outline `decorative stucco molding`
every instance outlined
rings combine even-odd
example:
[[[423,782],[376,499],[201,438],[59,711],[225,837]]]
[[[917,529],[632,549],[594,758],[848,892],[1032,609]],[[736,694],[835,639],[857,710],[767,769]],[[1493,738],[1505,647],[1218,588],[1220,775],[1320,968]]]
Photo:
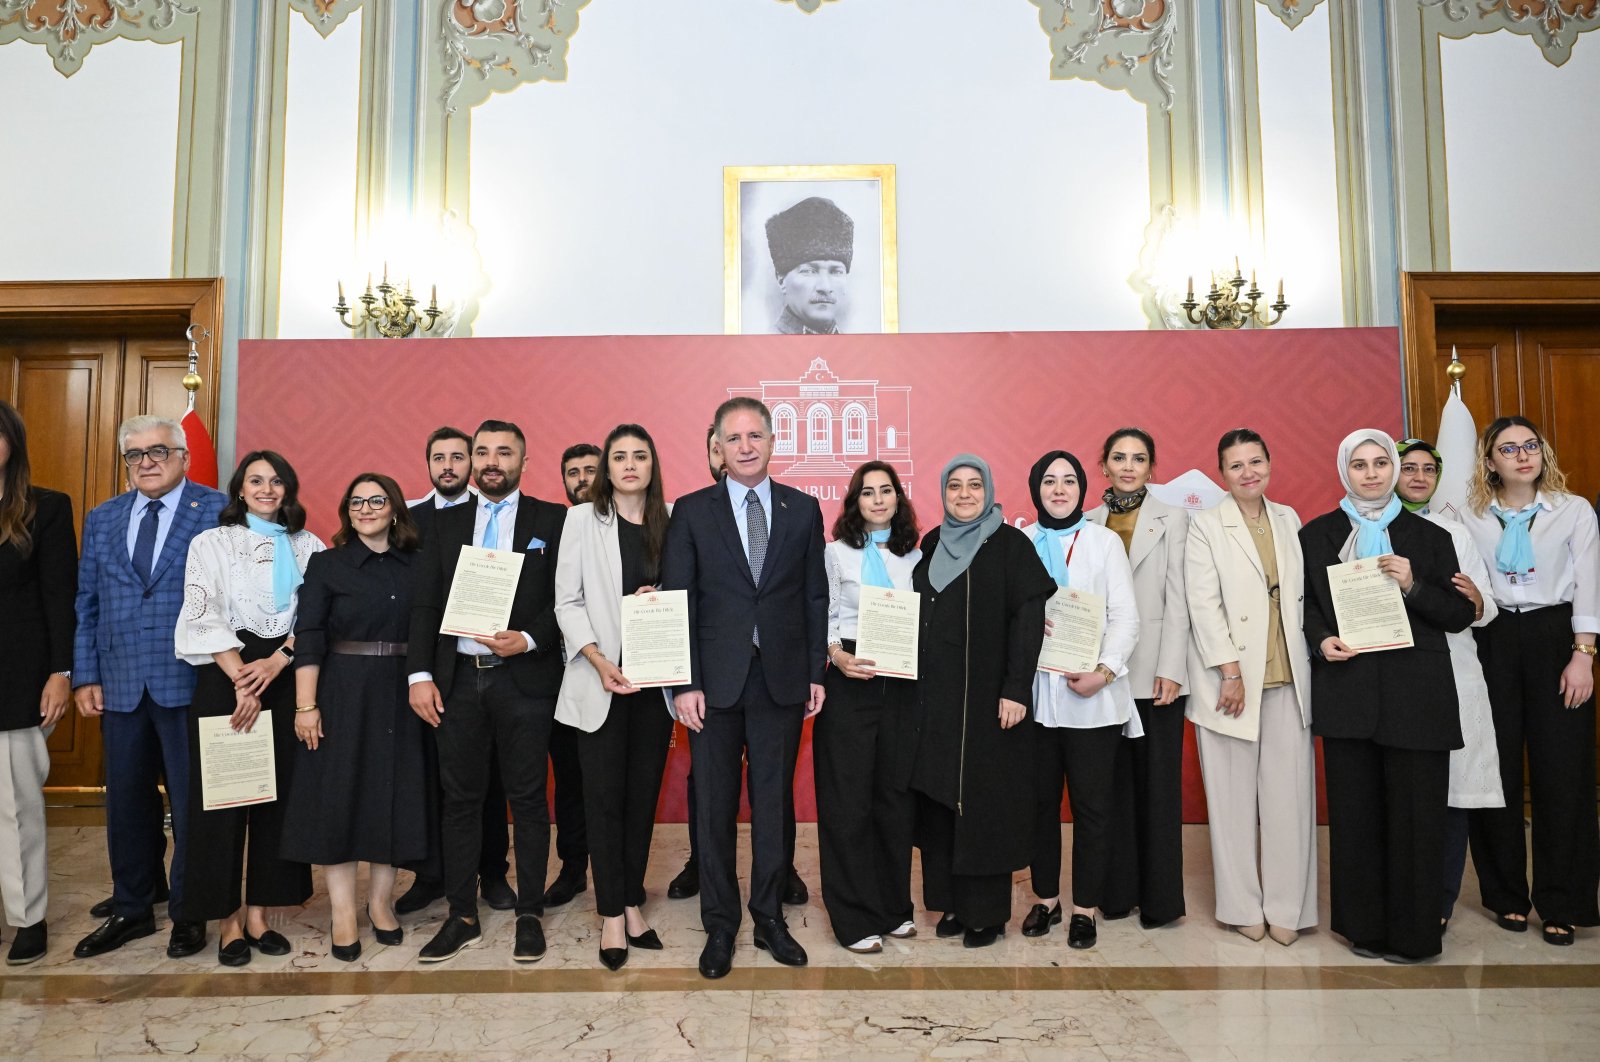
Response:
[[[1092,80],[1109,88],[1126,91],[1137,100],[1170,111],[1174,104],[1174,67],[1177,31],[1176,0],[1029,0],[1039,9],[1041,25],[1052,40],[1051,78]]]
[[[1324,0],[1256,0],[1292,30],[1298,26]]]
[[[1559,67],[1566,63],[1579,34],[1600,27],[1600,0],[1418,0],[1425,16],[1425,26],[1445,37],[1456,39],[1504,30],[1531,37],[1551,64]]]
[[[184,37],[193,28],[193,18],[200,12],[196,6],[175,0],[0,0],[0,46],[18,39],[43,45],[59,73],[68,77],[77,72],[89,51],[95,46],[118,38],[172,43]]]
[[[303,15],[322,37],[327,38],[352,13],[362,6],[362,0],[289,0],[289,7]]]
[[[508,91],[528,82],[566,80],[566,55],[569,42],[578,25],[578,12],[590,0],[444,0],[440,7],[443,80],[441,101],[447,115],[478,104],[495,92]]]

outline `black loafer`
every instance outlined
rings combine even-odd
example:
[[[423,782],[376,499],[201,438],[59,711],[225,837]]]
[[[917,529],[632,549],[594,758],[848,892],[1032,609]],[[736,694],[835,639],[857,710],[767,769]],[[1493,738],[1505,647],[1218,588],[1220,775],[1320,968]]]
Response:
[[[579,894],[587,890],[588,886],[586,873],[569,874],[564,870],[547,889],[543,897],[543,903],[546,908],[557,907],[567,904]]]
[[[1519,919],[1513,918],[1508,914],[1497,914],[1496,921],[1501,928],[1511,932],[1518,933],[1526,932],[1528,925],[1527,917]]]
[[[206,941],[206,924],[202,922],[181,921],[173,923],[166,952],[169,958],[184,958],[198,953],[204,948]]]
[[[668,897],[672,899],[691,898],[699,893],[699,882],[697,861],[691,857],[685,864],[682,870],[672,880],[669,884],[667,892]]]
[[[6,959],[7,965],[16,966],[28,965],[42,958],[48,950],[48,936],[47,923],[43,920],[33,925],[18,929]]]
[[[531,914],[517,916],[515,942],[513,960],[520,963],[531,963],[543,958],[546,952],[546,944],[539,917]]]
[[[1075,913],[1071,917],[1068,926],[1068,946],[1074,949],[1082,950],[1094,947],[1097,941],[1097,929],[1093,916]]]
[[[653,928],[639,935],[626,934],[626,938],[629,945],[647,950],[664,950],[664,945]]]
[[[620,969],[628,960],[629,951],[628,947],[618,948],[608,948],[602,947],[598,949],[599,960],[608,970],[615,971]]]
[[[449,916],[434,937],[419,950],[418,961],[424,963],[433,963],[448,960],[465,948],[471,946],[481,938],[481,929],[478,923],[468,923],[458,916]]]
[[[1381,959],[1385,957],[1381,946],[1376,946],[1370,943],[1352,942],[1351,947],[1352,953],[1360,957],[1368,959]]]
[[[941,916],[936,926],[936,936],[942,938],[954,937],[963,933],[965,928],[953,912],[947,912]]]
[[[218,962],[222,965],[230,967],[241,967],[250,963],[252,955],[251,947],[242,936],[224,945],[220,941],[217,954]]]
[[[807,903],[809,898],[809,893],[806,885],[792,865],[788,871],[785,883],[782,903],[786,905],[801,905]]]
[[[92,958],[115,950],[132,940],[154,934],[156,930],[153,914],[146,913],[142,918],[128,918],[113,914],[75,946],[74,953],[75,958]]]
[[[795,941],[785,925],[777,919],[756,920],[753,935],[753,944],[759,949],[768,951],[777,962],[789,966],[805,966],[808,962],[807,954],[801,945]]]
[[[269,928],[259,937],[254,937],[246,930],[243,938],[249,946],[268,956],[280,956],[289,954],[292,949],[287,939],[277,932]]]
[[[481,879],[480,884],[480,893],[486,905],[495,910],[511,910],[516,907],[518,900],[517,894],[503,877],[496,879]]]
[[[111,916],[115,912],[114,895],[106,898],[92,906],[89,913],[96,919],[104,919]],[[169,898],[169,887],[164,883],[157,888],[153,898],[153,904],[162,904],[167,902]]]
[[[1063,918],[1061,905],[1051,908],[1043,904],[1035,904],[1024,918],[1021,931],[1025,937],[1040,937],[1048,934],[1052,925],[1059,924]]]
[[[719,979],[726,976],[731,970],[734,941],[733,935],[725,929],[709,932],[708,938],[698,962],[698,968],[701,975],[708,979]]]
[[[992,945],[1003,935],[1004,927],[1000,926],[977,929],[966,929],[963,935],[963,946],[967,948],[980,948]]]
[[[396,900],[394,907],[398,915],[411,914],[422,910],[443,896],[443,890],[439,883],[417,878],[407,891]]]

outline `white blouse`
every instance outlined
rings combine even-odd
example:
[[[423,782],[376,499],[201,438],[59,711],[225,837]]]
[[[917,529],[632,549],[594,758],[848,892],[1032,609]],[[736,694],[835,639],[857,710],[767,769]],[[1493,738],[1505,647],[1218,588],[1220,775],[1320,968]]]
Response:
[[[213,654],[243,648],[235,632],[245,630],[264,638],[281,637],[293,630],[298,594],[282,612],[275,610],[272,571],[276,538],[262,535],[242,525],[226,525],[203,531],[191,540],[186,566],[184,599],[175,630],[176,656],[197,667],[213,662]],[[314,534],[303,530],[287,536],[300,572],[304,571],[311,555],[327,548]]]
[[[1134,710],[1134,694],[1127,680],[1128,663],[1138,643],[1139,624],[1132,570],[1121,539],[1114,531],[1088,521],[1078,533],[1061,539],[1071,585],[1105,597],[1107,613],[1099,660],[1114,672],[1118,678],[1090,697],[1082,697],[1072,691],[1063,675],[1037,670],[1034,679],[1034,720],[1048,727],[1092,728],[1116,725],[1126,726],[1125,735],[1133,738],[1144,734]],[[1040,530],[1037,524],[1023,528],[1031,540],[1037,540]]]
[[[1543,509],[1529,527],[1535,557],[1534,580],[1512,583],[1494,565],[1503,527],[1491,508],[1477,515],[1468,506],[1457,514],[1468,529],[1491,574],[1490,591],[1500,608],[1522,611],[1566,603],[1573,604],[1572,628],[1575,633],[1600,633],[1600,534],[1594,509],[1582,499],[1572,494],[1550,494],[1540,491],[1532,504]]]
[[[828,644],[857,638],[861,580],[862,551],[839,541],[832,541],[825,546],[824,557],[829,589]],[[886,549],[879,549],[894,589],[909,590],[912,585],[912,572],[922,555],[920,549],[913,548],[906,556],[897,556]]]

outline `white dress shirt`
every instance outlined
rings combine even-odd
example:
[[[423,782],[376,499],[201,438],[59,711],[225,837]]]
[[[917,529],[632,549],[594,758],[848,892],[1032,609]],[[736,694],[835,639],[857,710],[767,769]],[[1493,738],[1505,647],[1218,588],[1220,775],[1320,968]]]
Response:
[[[489,524],[491,502],[481,496],[473,495],[476,505],[475,519],[472,545],[504,551],[512,551],[515,526],[521,493],[514,492],[501,501],[508,503],[499,513],[496,524],[497,538],[494,544],[484,542],[484,536]],[[492,654],[492,649],[469,637],[457,637],[457,651],[461,654],[479,656]],[[524,652],[531,651],[535,648],[534,641],[527,632],[520,632],[527,643]],[[439,505],[440,509],[452,507],[447,505]]]
[[[162,510],[157,522],[157,528],[152,559],[152,563],[159,559],[169,531],[172,525],[187,480],[180,480],[179,484],[158,499],[151,499],[141,494],[133,503],[127,533],[127,545],[129,557],[133,557],[139,531],[145,517],[147,508],[154,506]],[[141,577],[149,574],[140,572]]]
[[[829,589],[828,644],[857,639],[863,551],[834,540],[825,546],[824,557]],[[920,549],[913,548],[906,556],[900,557],[885,549],[879,550],[894,589],[911,590],[912,572],[922,555]]]
[[[1535,557],[1533,580],[1513,583],[1496,566],[1495,559],[1503,527],[1490,507],[1479,516],[1468,507],[1458,513],[1490,570],[1490,592],[1500,608],[1519,612],[1566,603],[1573,605],[1572,629],[1576,633],[1600,633],[1600,535],[1594,509],[1582,499],[1572,494],[1550,494],[1540,491],[1531,505],[1541,509],[1529,529]]]
[[[772,483],[770,477],[766,477],[752,489],[736,482],[730,477],[726,477],[723,481],[728,491],[736,527],[748,562],[749,556],[749,544],[746,507],[748,490],[754,489],[766,515],[768,536],[770,541],[774,520],[774,516],[771,493]]]

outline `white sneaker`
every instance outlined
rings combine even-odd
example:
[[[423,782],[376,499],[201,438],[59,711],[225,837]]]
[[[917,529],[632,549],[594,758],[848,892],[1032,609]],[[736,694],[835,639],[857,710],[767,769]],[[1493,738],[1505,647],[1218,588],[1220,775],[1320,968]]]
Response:
[[[890,931],[890,936],[899,939],[911,938],[917,936],[917,928],[914,920],[908,919],[902,923],[896,928]]]
[[[860,954],[878,953],[882,951],[882,943],[880,935],[870,935],[847,946],[847,950]]]

